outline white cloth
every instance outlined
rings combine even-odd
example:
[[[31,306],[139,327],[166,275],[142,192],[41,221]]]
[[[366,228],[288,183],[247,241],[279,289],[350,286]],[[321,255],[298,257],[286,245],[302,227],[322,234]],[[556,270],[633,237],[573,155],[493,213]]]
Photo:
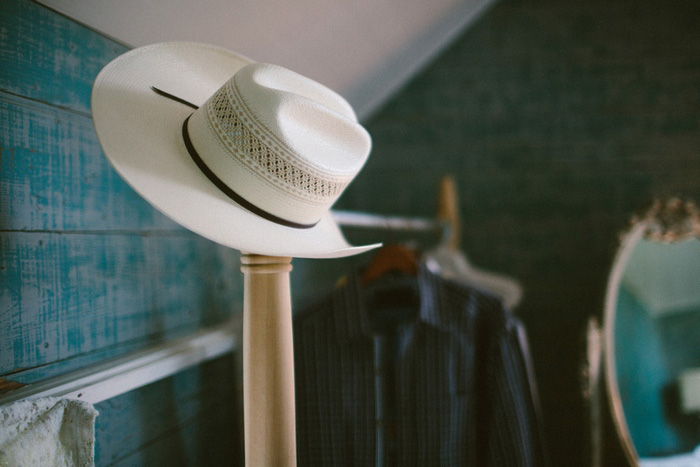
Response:
[[[0,406],[0,467],[32,467],[36,466],[81,467],[94,465],[94,447],[95,419],[98,413],[91,404],[83,401],[48,397],[32,400],[24,400]]]

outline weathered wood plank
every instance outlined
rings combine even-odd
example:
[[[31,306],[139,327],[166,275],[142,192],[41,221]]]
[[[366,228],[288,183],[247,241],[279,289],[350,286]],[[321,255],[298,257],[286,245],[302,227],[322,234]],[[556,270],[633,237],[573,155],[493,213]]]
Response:
[[[116,173],[102,153],[90,118],[82,115],[0,92],[0,167],[0,230],[125,230],[180,229],[176,224],[158,212],[132,190]]]
[[[128,49],[124,46],[109,39],[34,2],[22,0],[4,0],[0,9],[0,89],[19,95],[86,113],[90,112],[90,98],[93,81],[100,69],[111,60]]]
[[[100,414],[96,423],[96,465],[242,465],[240,393],[235,383],[237,374],[241,370],[234,365],[234,358],[230,355],[212,361],[153,384],[96,405]]]
[[[132,350],[135,342],[146,343],[224,320],[241,304],[240,278],[232,273],[238,260],[234,252],[192,235],[108,235],[5,232],[0,235],[0,323],[0,375],[24,368],[40,368],[13,376],[13,380],[29,382],[49,376],[53,371],[47,365],[59,361],[62,372],[71,369],[66,360],[107,349],[110,357],[120,353],[120,345]]]

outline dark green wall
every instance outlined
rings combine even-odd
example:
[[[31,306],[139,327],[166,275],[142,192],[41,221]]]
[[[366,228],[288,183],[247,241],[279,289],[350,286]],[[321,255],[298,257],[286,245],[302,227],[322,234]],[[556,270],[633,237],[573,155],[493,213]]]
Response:
[[[681,195],[700,201],[700,3],[694,1],[610,0],[501,0],[367,124],[375,145],[369,164],[340,203],[346,208],[410,215],[433,215],[438,177],[451,172],[459,184],[463,221],[463,248],[474,264],[520,278],[526,295],[518,313],[528,326],[545,413],[546,431],[554,466],[582,465],[586,456],[585,411],[579,388],[579,368],[583,351],[582,333],[588,316],[601,314],[607,277],[619,235],[632,213],[656,196]]]

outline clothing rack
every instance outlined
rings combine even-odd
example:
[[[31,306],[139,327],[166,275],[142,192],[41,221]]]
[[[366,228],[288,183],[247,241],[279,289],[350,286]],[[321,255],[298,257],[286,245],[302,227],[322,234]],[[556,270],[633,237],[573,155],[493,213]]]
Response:
[[[451,226],[446,222],[437,219],[421,218],[412,218],[397,216],[382,215],[351,211],[336,210],[332,212],[333,218],[339,225],[349,227],[372,228],[387,230],[398,230],[418,232],[441,232],[446,235],[450,230]]]

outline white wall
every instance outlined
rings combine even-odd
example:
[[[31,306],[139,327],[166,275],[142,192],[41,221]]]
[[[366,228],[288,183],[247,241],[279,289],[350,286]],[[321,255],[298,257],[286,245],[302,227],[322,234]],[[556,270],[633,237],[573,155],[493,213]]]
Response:
[[[156,42],[175,40],[190,40],[220,45],[259,61],[279,64],[317,80],[344,95],[354,107],[361,119],[365,119],[393,93],[477,17],[493,0],[237,0],[39,0],[44,4],[130,46],[138,46]]]

